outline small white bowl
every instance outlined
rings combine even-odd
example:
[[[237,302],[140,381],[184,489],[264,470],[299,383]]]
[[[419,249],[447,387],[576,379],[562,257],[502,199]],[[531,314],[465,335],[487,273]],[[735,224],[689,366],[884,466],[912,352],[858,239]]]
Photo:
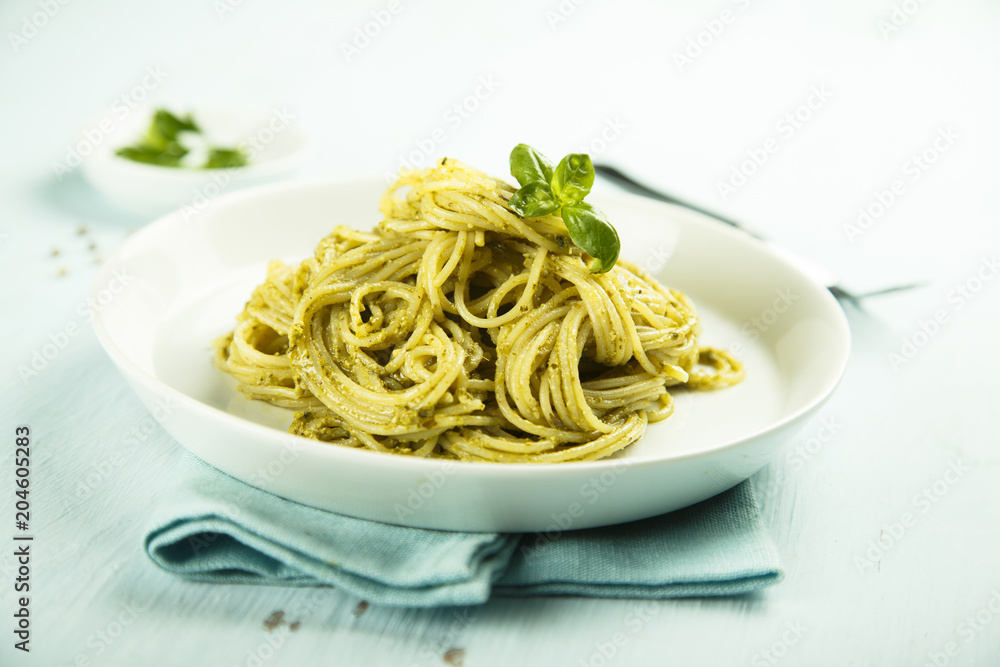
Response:
[[[80,137],[94,149],[81,163],[82,172],[89,183],[120,208],[145,216],[157,216],[179,207],[192,206],[200,208],[219,195],[247,186],[261,184],[290,174],[302,165],[311,151],[309,136],[296,124],[294,116],[281,107],[269,110],[241,107],[209,106],[186,106],[163,104],[126,110],[124,106],[92,118],[81,128]],[[212,145],[223,147],[245,146],[250,154],[250,162],[247,166],[227,169],[212,169],[158,166],[133,161],[116,155],[118,149],[135,143],[146,131],[157,108],[164,108],[178,115],[191,114]]]

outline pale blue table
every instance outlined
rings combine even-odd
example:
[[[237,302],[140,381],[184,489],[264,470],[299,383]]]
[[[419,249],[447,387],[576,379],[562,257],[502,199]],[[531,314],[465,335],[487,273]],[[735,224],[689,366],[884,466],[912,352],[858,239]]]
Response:
[[[10,349],[0,390],[5,438],[0,467],[0,606],[4,619],[0,663],[7,665],[466,665],[996,665],[1000,659],[1000,459],[996,448],[1000,282],[996,275],[1000,126],[1000,7],[985,0],[929,3],[654,2],[374,3],[337,8],[325,3],[206,0],[153,5],[105,0],[64,4],[34,0],[0,5],[0,87],[4,92],[0,130],[0,251],[4,337]],[[143,556],[140,541],[150,506],[183,449],[163,433],[119,378],[89,329],[86,296],[98,262],[145,220],[111,209],[73,173],[55,178],[85,116],[129,101],[151,66],[164,72],[149,99],[289,105],[321,148],[305,175],[392,172],[404,161],[445,154],[502,174],[510,147],[523,140],[556,155],[580,148],[756,228],[831,269],[855,290],[924,279],[926,288],[871,301],[868,314],[850,312],[855,347],[847,377],[823,412],[757,480],[767,524],[786,561],[787,580],[753,598],[646,603],[568,598],[497,600],[477,609],[406,611],[369,607],[337,591],[190,584],[161,573]],[[32,428],[32,653],[14,651],[14,427]],[[381,19],[366,43],[356,34]]]

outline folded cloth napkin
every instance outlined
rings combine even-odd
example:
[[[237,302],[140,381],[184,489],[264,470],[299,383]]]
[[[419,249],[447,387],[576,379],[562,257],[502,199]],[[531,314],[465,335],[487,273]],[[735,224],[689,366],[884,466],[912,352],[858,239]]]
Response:
[[[149,557],[163,570],[194,581],[283,585],[332,585],[379,604],[416,607],[480,604],[493,594],[515,596],[566,594],[586,596],[651,599],[742,594],[773,584],[782,578],[776,550],[763,529],[750,481],[697,505],[657,517],[614,526],[540,535],[452,532],[395,526],[344,516],[300,505],[257,489],[228,476],[190,454],[184,458],[160,498],[144,542]]]

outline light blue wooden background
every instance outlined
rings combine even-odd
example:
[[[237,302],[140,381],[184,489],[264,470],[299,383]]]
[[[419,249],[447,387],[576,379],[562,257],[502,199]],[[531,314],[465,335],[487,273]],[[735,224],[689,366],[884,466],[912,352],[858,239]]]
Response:
[[[996,277],[1000,127],[1000,6],[987,0],[806,2],[747,0],[712,2],[381,2],[347,3],[186,0],[168,3],[27,1],[0,4],[0,268],[5,356],[0,398],[3,428],[0,541],[12,535],[13,425],[27,422],[36,432],[33,485],[33,651],[28,657],[11,649],[12,549],[1,548],[3,665],[440,665],[449,649],[463,649],[465,665],[941,665],[996,665],[1000,659],[1000,474],[997,437],[999,282]],[[927,281],[924,289],[871,301],[868,314],[849,313],[855,342],[851,367],[838,393],[781,458],[757,477],[766,522],[786,561],[786,582],[749,599],[667,601],[657,604],[566,598],[494,601],[478,609],[421,611],[372,608],[356,616],[359,600],[335,591],[194,585],[156,571],[139,548],[150,503],[183,450],[150,419],[105,358],[87,324],[85,298],[98,261],[144,220],[112,210],[73,173],[55,178],[84,118],[134,99],[149,67],[163,73],[148,99],[286,105],[319,144],[307,175],[386,173],[412,157],[447,154],[502,175],[510,147],[522,140],[556,156],[582,147],[678,194],[727,213],[836,271],[845,284],[860,290],[894,282]],[[50,343],[60,348],[34,377],[17,373]],[[280,609],[286,621],[269,632],[262,623]],[[367,44],[355,32],[381,17]],[[873,216],[857,228],[860,207]]]

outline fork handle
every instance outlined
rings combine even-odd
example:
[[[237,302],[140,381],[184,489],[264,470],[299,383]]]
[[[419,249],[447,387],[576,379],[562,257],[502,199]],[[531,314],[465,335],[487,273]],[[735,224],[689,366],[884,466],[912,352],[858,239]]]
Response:
[[[602,176],[618,184],[626,190],[665,202],[677,205],[704,214],[751,235],[760,240],[764,240],[761,236],[750,230],[734,220],[677,198],[665,192],[657,190],[639,182],[612,166],[597,162],[594,166],[595,171]]]

